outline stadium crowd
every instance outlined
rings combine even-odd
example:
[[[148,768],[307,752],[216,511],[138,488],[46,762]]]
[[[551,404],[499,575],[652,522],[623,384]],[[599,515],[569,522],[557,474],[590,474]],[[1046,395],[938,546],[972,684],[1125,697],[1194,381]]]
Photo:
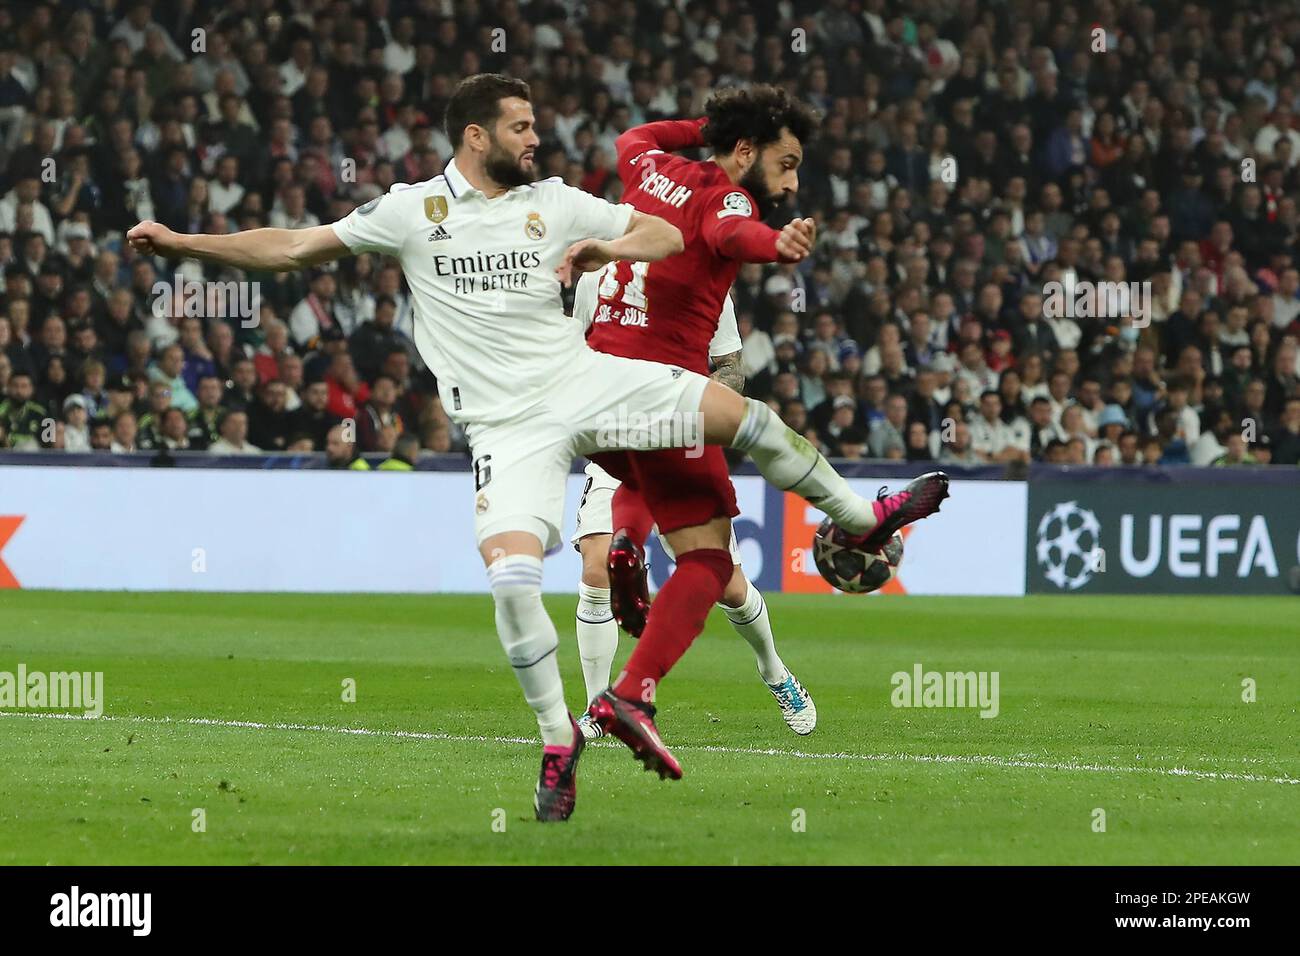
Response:
[[[367,254],[303,274],[242,274],[200,263],[137,257],[122,236],[137,220],[154,218],[177,230],[217,232],[329,223],[397,183],[435,177],[451,154],[440,120],[448,93],[462,75],[495,70],[528,79],[535,102],[542,174],[617,200],[613,139],[649,119],[698,116],[713,89],[762,81],[783,84],[822,113],[819,132],[806,146],[796,213],[818,219],[817,254],[799,265],[743,266],[734,289],[749,394],[770,400],[785,420],[832,456],[954,463],[1295,464],[1300,460],[1300,213],[1300,64],[1300,13],[1275,0],[1238,0],[1232,4],[943,0],[584,0],[236,0],[0,2],[0,447],[78,451],[203,450],[224,455],[322,450],[333,467],[365,467],[360,452],[390,454],[391,467],[409,467],[419,453],[465,450],[413,345],[411,299],[396,263]],[[1045,308],[1045,283],[1138,282],[1120,315],[1064,317]],[[236,281],[260,294],[239,312],[218,284]],[[1150,290],[1149,324],[1132,321],[1139,288]]]

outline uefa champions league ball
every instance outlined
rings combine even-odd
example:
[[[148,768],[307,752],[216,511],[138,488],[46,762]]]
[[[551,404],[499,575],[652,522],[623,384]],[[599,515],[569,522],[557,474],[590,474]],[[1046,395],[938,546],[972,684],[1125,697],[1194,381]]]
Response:
[[[847,593],[866,594],[879,589],[895,577],[903,557],[904,547],[902,535],[897,531],[879,552],[868,552],[846,543],[847,535],[826,517],[816,531],[813,541],[813,556],[815,565],[824,579],[836,589]]]

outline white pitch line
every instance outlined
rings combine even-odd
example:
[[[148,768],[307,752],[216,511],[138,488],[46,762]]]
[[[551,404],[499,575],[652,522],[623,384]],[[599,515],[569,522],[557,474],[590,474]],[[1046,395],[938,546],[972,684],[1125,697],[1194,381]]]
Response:
[[[1300,785],[1300,778],[1173,767],[1112,766],[1074,761],[1043,761],[985,755],[961,755],[886,753],[870,754],[811,752],[773,748],[751,748],[710,745],[679,745],[673,750],[725,754],[889,763],[949,764],[984,767],[1106,774],[1147,774],[1192,779],[1287,785]],[[139,724],[207,726],[240,729],[327,733],[342,735],[449,742],[488,743],[537,746],[537,738],[470,735],[285,723],[274,723],[206,718],[186,718],[104,715],[97,718],[79,714],[0,711],[0,717],[86,721],[108,721]]]

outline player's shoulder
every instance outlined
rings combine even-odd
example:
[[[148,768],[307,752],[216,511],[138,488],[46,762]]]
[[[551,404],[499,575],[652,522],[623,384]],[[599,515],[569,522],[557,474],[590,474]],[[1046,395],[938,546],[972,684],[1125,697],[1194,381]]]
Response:
[[[386,195],[399,198],[405,201],[414,201],[417,197],[431,195],[439,195],[454,196],[454,191],[444,175],[439,175],[427,180],[414,183],[394,183]]]
[[[518,188],[520,192],[530,194],[540,199],[559,199],[579,190],[565,183],[561,176],[552,176],[526,184]]]
[[[356,212],[363,216],[368,216],[381,206],[387,211],[421,203],[422,197],[437,195],[452,196],[444,177],[439,176],[426,181],[415,183],[393,183],[388,191],[363,203],[356,208]]]
[[[554,176],[529,183],[519,188],[519,193],[525,193],[537,202],[555,206],[564,207],[582,197],[590,197],[590,194],[565,182],[561,176]]]
[[[721,219],[732,217],[739,217],[750,219],[758,219],[757,205],[749,191],[743,187],[732,182],[724,175],[722,182],[714,182],[702,193],[701,198],[706,214]]]

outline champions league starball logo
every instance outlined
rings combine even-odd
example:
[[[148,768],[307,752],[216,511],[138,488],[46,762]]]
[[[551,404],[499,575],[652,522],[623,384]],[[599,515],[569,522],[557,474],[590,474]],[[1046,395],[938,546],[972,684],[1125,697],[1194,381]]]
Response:
[[[1100,545],[1100,524],[1094,512],[1079,506],[1076,501],[1060,502],[1043,516],[1037,528],[1036,558],[1046,578],[1061,589],[1076,590],[1086,585],[1098,570],[1097,561]]]

